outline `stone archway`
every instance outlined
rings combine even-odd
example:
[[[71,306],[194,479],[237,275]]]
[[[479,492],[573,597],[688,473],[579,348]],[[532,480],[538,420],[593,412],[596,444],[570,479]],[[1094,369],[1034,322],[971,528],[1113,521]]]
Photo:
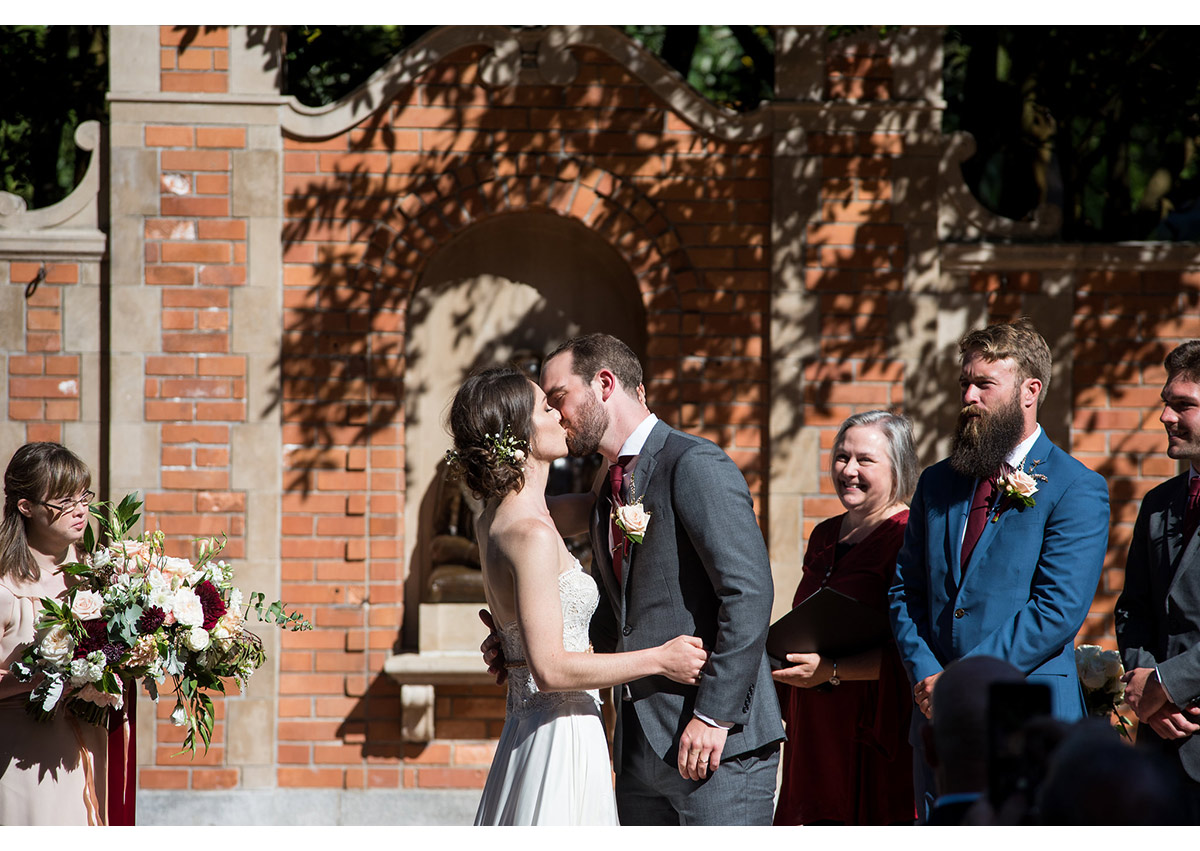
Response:
[[[412,649],[418,645],[418,611],[430,570],[431,529],[438,506],[439,462],[449,442],[444,423],[449,404],[461,380],[475,368],[509,361],[520,353],[542,354],[571,335],[602,330],[622,337],[643,357],[646,349],[646,320],[639,286],[626,261],[600,236],[576,220],[548,212],[524,212],[493,216],[469,227],[441,246],[428,262],[408,308],[405,413],[405,489],[409,505],[420,509],[405,513],[405,629],[402,643]]]

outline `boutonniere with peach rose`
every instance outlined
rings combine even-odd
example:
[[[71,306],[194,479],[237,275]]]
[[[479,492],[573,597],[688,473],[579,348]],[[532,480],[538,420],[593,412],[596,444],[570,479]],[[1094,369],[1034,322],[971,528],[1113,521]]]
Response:
[[[1024,469],[1025,465],[1024,460],[1015,468],[998,477],[997,484],[1001,497],[1017,507],[1018,511],[1022,511],[1028,507],[1033,507],[1036,503],[1034,496],[1038,489],[1038,482],[1048,482],[1047,476],[1035,472],[1036,468],[1042,461],[1036,460],[1031,462],[1028,472]],[[992,518],[992,522],[996,522],[999,516],[999,511]]]
[[[651,515],[645,508],[642,502],[642,497],[631,498],[628,503],[618,506],[613,513],[613,519],[617,527],[629,542],[639,544],[643,542],[648,526]],[[631,493],[635,491],[635,483],[631,475],[630,488]]]

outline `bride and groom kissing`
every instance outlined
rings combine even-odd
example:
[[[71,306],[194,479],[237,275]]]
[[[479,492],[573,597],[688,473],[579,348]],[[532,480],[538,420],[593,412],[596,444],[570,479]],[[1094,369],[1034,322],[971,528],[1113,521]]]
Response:
[[[509,683],[506,719],[476,817],[476,824],[771,824],[783,723],[764,647],[773,601],[773,579],[745,477],[717,445],[659,422],[645,404],[641,364],[628,346],[610,335],[594,334],[568,340],[545,359],[540,387],[515,368],[491,368],[466,379],[451,405],[452,461],[484,504],[477,525],[492,634],[482,645],[491,670]],[[567,453],[578,456],[602,453],[611,466],[590,493],[545,497],[549,465]],[[613,746],[614,791],[597,689],[612,687],[618,710]],[[585,574],[562,540],[590,530],[593,553],[592,576]],[[623,506],[631,523],[614,522],[615,509]]]

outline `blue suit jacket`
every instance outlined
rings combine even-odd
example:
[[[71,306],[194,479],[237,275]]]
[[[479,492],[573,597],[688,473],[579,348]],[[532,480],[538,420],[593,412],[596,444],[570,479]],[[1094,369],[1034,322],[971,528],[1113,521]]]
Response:
[[[1048,480],[1039,482],[1034,505],[1023,510],[1001,498],[997,520],[986,524],[964,574],[960,564],[961,543],[976,480],[957,474],[946,459],[923,471],[914,495],[904,544],[898,557],[897,577],[890,593],[890,613],[901,656],[914,684],[939,671],[953,660],[970,655],[988,655],[1004,659],[1026,673],[1028,680],[1050,685],[1054,715],[1068,721],[1083,717],[1085,711],[1074,660],[1074,638],[1089,611],[1099,580],[1106,551],[1109,518],[1108,491],[1103,478],[1054,445],[1043,431],[1027,456],[1026,470],[1039,459],[1035,472]]]

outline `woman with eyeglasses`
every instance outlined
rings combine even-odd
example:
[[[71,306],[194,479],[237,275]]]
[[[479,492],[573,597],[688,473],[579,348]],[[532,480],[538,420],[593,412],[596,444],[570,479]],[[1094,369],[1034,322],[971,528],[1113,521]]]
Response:
[[[18,683],[9,668],[35,639],[43,596],[63,600],[71,579],[60,568],[81,558],[80,544],[88,524],[91,475],[85,464],[68,449],[56,443],[40,442],[25,444],[15,453],[5,472],[3,517],[0,521],[0,825],[99,825],[106,824],[107,732],[64,711],[48,722],[37,721],[25,710],[34,682]]]

